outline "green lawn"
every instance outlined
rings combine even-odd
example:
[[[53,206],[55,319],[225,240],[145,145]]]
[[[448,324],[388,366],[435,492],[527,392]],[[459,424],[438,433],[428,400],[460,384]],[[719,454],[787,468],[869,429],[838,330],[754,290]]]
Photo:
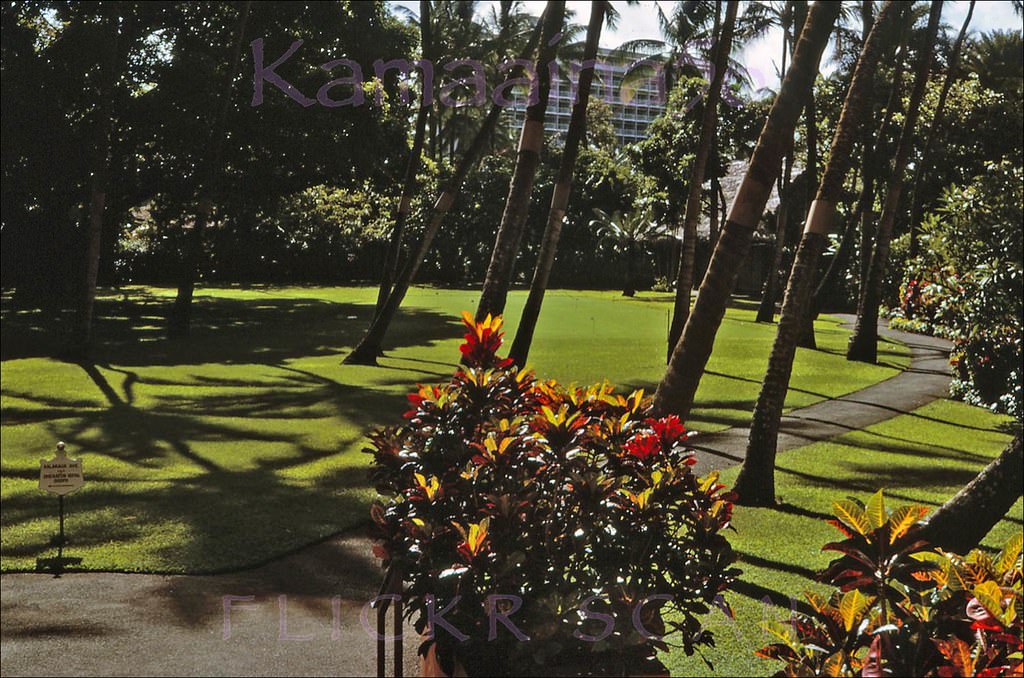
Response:
[[[364,521],[372,492],[365,480],[366,457],[360,453],[366,431],[376,425],[399,422],[405,395],[416,383],[444,379],[454,367],[462,334],[457,313],[476,306],[475,292],[421,288],[413,290],[389,337],[381,367],[342,366],[339,361],[367,326],[376,290],[363,287],[252,287],[203,289],[196,298],[195,331],[186,342],[165,341],[162,328],[173,290],[135,287],[107,293],[100,298],[96,364],[82,365],[52,358],[61,351],[55,328],[69,320],[40,312],[16,311],[5,295],[2,316],[2,557],[3,570],[34,569],[37,558],[53,555],[47,543],[55,527],[56,500],[37,492],[38,459],[50,456],[57,440],[67,441],[70,455],[83,458],[87,485],[68,499],[69,555],[82,557],[83,568],[178,572],[214,571],[257,563]],[[630,301],[615,293],[555,291],[548,295],[530,361],[542,376],[587,383],[606,378],[621,385],[652,388],[662,374],[670,295],[642,295]],[[709,431],[745,422],[758,390],[775,326],[754,323],[754,309],[742,303],[728,313],[690,427]],[[905,347],[884,342],[881,367],[846,362],[842,355],[848,333],[825,317],[818,324],[819,351],[799,353],[788,405],[793,408],[846,393],[889,377],[909,361]],[[509,310],[511,336],[525,293],[512,293]]]
[[[725,597],[735,610],[735,622],[716,609],[707,618],[707,627],[715,634],[718,646],[704,654],[713,663],[717,676],[770,676],[783,665],[756,658],[752,653],[769,641],[759,627],[761,620],[788,618],[791,597],[803,602],[802,591],[813,590],[824,593],[831,589],[813,580],[815,572],[822,570],[836,554],[819,551],[823,544],[841,538],[837,530],[823,521],[831,516],[831,502],[851,495],[864,501],[879,488],[886,488],[887,505],[920,504],[935,507],[945,501],[1004,449],[1011,436],[1003,432],[1012,420],[962,403],[943,400],[827,443],[820,443],[779,454],[776,486],[782,506],[775,509],[737,507],[734,517],[735,532],[729,538],[741,558],[741,583]],[[987,537],[982,545],[999,549],[1012,534],[1021,530],[1024,505],[1020,500]],[[700,675],[708,672],[699,656],[687,657],[679,650],[670,654],[666,661],[673,675]],[[738,469],[724,471],[723,482],[732,484]]]

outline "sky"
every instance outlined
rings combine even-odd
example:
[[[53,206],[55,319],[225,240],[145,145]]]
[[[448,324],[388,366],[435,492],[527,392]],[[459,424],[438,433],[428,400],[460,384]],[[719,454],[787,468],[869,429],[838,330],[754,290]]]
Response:
[[[618,26],[615,30],[606,30],[602,32],[601,47],[613,48],[631,39],[660,39],[657,4],[669,15],[674,2],[663,0],[648,0],[632,6],[623,1],[613,2],[620,15]],[[762,38],[746,46],[738,58],[747,67],[756,90],[765,87],[776,89],[778,85],[777,67],[782,48],[782,29],[774,29]],[[1015,15],[1010,0],[980,0],[976,5],[970,28],[972,33],[985,32],[996,29],[1022,28],[1021,19]],[[969,2],[961,0],[944,2],[942,20],[958,32],[966,14]],[[591,2],[584,0],[568,0],[567,7],[575,12],[575,22],[585,25],[589,17]],[[542,0],[525,0],[526,10],[539,16],[546,2]],[[418,2],[414,0],[402,0],[390,2],[418,13]],[[497,5],[496,0],[483,0],[479,3],[481,13],[490,12],[490,5]],[[823,70],[829,70],[828,64],[823,62]]]

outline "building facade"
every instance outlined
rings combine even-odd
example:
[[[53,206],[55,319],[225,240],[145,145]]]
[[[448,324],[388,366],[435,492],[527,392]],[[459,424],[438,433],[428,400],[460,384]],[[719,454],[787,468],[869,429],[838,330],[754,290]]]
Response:
[[[595,69],[595,77],[590,100],[599,99],[608,105],[611,111],[610,120],[619,144],[627,144],[645,138],[648,125],[665,110],[667,96],[658,69],[640,66],[616,56],[611,50],[600,50]],[[557,77],[552,80],[548,106],[545,118],[545,129],[548,133],[566,135],[575,99],[580,67],[579,62],[562,62]],[[521,124],[525,116],[527,92],[517,90],[510,110],[516,124]],[[635,77],[631,83],[626,80],[631,69],[650,77]]]

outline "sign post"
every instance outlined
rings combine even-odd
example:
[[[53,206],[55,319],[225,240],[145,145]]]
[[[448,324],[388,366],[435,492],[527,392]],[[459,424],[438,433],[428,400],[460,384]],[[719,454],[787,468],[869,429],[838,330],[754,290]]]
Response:
[[[64,530],[64,496],[81,488],[84,482],[81,460],[67,457],[64,442],[58,442],[56,454],[53,458],[40,460],[40,470],[39,487],[41,491],[58,495],[59,521],[59,534],[50,542],[58,547],[58,558],[62,557],[63,546],[67,543]]]

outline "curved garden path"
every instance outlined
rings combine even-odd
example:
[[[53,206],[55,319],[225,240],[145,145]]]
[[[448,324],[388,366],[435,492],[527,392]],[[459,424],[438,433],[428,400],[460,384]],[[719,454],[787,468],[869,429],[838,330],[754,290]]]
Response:
[[[360,625],[360,612],[378,588],[380,571],[366,538],[348,532],[258,567],[240,572],[208,576],[93,573],[67,574],[58,578],[43,574],[11,574],[0,577],[2,659],[4,675],[70,675],[93,674],[157,675],[372,675],[375,669],[375,644]],[[949,382],[948,341],[880,328],[884,334],[910,346],[912,357],[910,367],[898,375],[857,392],[792,411],[781,421],[780,452],[841,435],[910,411],[946,395]],[[748,430],[736,428],[693,438],[699,452],[699,473],[741,462]],[[405,675],[419,675],[412,641],[405,651]],[[253,598],[232,601],[230,636],[225,621],[226,596]]]
[[[777,450],[781,452],[839,436],[853,430],[861,429],[911,411],[947,395],[951,377],[949,362],[950,342],[939,338],[893,330],[880,322],[879,333],[906,345],[911,349],[911,363],[907,369],[892,377],[865,388],[837,398],[827,399],[784,415],[781,422]],[[694,470],[700,474],[741,463],[745,455],[748,427],[734,427],[723,431],[695,436],[691,445],[698,450],[698,462]],[[844,326],[851,327],[855,317],[844,314],[832,314],[844,321]]]

